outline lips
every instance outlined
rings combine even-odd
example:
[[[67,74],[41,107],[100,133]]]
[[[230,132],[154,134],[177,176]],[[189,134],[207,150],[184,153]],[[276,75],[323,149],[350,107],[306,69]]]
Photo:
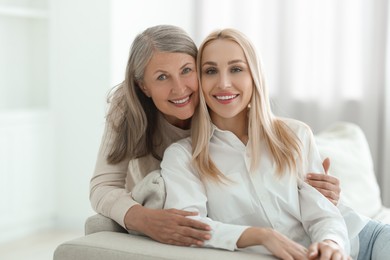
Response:
[[[178,106],[182,106],[188,103],[189,102],[192,95],[193,94],[189,95],[183,98],[179,99],[170,100],[168,101]]]

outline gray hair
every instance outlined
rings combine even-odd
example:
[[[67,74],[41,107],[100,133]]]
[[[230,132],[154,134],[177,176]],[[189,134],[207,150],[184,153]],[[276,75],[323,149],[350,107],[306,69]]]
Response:
[[[148,28],[138,35],[137,35],[132,44],[127,65],[125,80],[111,96],[111,109],[108,115],[108,120],[115,131],[117,132],[112,149],[107,158],[110,163],[118,163],[127,157],[131,159],[151,154],[157,159],[161,159],[154,149],[153,138],[156,132],[157,124],[157,116],[158,110],[151,98],[148,98],[140,88],[139,83],[143,81],[144,73],[147,65],[155,52],[180,53],[188,54],[196,59],[197,53],[197,48],[195,43],[184,30],[179,27],[170,25],[160,25]]]
[[[158,25],[147,29],[137,36],[134,41],[131,48],[130,55],[127,67],[127,75],[132,75],[129,73],[133,73],[135,80],[139,81],[143,79],[145,68],[155,51],[173,53],[185,53],[195,58],[196,60],[197,48],[194,42],[184,30],[179,27],[168,25]],[[133,67],[134,71],[128,71]]]

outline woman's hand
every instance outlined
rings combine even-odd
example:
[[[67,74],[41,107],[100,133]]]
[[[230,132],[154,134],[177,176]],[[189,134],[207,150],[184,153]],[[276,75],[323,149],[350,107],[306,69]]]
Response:
[[[173,209],[163,210],[149,209],[140,205],[136,205],[129,209],[125,217],[125,226],[129,229],[141,232],[155,240],[163,243],[184,246],[189,246],[194,245],[199,246],[203,246],[203,241],[211,238],[209,231],[212,229],[207,224],[185,217],[188,216],[194,216],[199,213]]]
[[[262,245],[266,247],[272,254],[280,259],[288,260],[297,259],[307,259],[308,252],[306,248],[288,238],[279,232],[269,228],[251,227],[245,230],[237,242],[237,247],[242,248],[255,245]]]
[[[306,259],[307,253],[307,249],[299,244],[293,241],[282,234],[272,229],[268,229],[268,234],[264,240],[263,244],[269,251],[273,253],[273,255],[281,259]]]
[[[328,174],[328,171],[330,166],[330,162],[329,158],[327,158],[323,161],[323,165],[325,172],[325,174],[313,173],[308,173],[306,177],[306,180],[308,184],[309,184],[316,189],[335,205],[337,206],[340,196],[340,192],[341,192],[339,180],[335,177]]]
[[[342,250],[338,244],[331,240],[327,240],[318,243],[314,243],[309,247],[308,256],[310,260],[315,259],[328,260],[351,260],[352,258],[344,254],[343,250]]]

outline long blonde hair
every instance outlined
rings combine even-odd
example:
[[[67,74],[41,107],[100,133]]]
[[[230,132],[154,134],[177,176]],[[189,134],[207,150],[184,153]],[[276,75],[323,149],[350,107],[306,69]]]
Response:
[[[259,165],[260,151],[260,140],[263,139],[268,147],[276,166],[276,175],[281,176],[286,169],[295,173],[299,162],[302,161],[301,142],[289,127],[280,119],[274,116],[271,109],[268,93],[259,59],[253,46],[249,39],[242,33],[234,29],[225,29],[213,32],[204,40],[199,49],[197,60],[197,66],[199,81],[201,85],[202,74],[201,65],[203,51],[206,46],[211,42],[218,39],[223,39],[236,42],[243,50],[249,66],[253,81],[254,90],[251,98],[248,118],[249,126],[248,124],[249,147],[252,153],[251,158],[250,170],[253,172]],[[192,164],[198,171],[202,178],[209,178],[219,181],[227,180],[210,158],[208,145],[212,134],[212,126],[204,96],[203,91],[200,91],[200,102],[198,107],[194,114],[191,133],[193,154],[192,159]]]
[[[197,52],[197,48],[194,42],[185,31],[178,27],[169,25],[161,25],[148,28],[138,35],[133,42],[131,47],[126,70],[125,80],[110,94],[109,99],[111,106],[110,112],[107,116],[107,121],[116,133],[112,148],[107,157],[107,161],[112,164],[118,163],[127,158],[132,159],[151,154],[157,159],[162,160],[155,150],[156,144],[153,143],[153,138],[156,133],[158,110],[151,98],[147,97],[139,87],[139,83],[143,80],[145,68],[155,52],[184,53],[196,58]]]

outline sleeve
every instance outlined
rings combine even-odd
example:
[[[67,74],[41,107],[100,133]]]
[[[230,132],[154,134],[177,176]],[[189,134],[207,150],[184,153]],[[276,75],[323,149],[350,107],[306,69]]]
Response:
[[[204,186],[198,176],[190,165],[191,156],[190,151],[190,145],[186,148],[179,144],[175,143],[166,149],[161,166],[161,173],[165,182],[167,195],[164,208],[174,208],[182,210],[194,211],[199,213],[199,215],[191,218],[207,223],[211,228],[211,239],[205,242],[204,246],[208,247],[224,249],[233,251],[237,248],[236,244],[247,226],[227,224],[215,221],[207,217],[207,195]]]
[[[124,218],[128,210],[133,206],[138,203],[134,201],[125,187],[127,171],[128,170],[129,160],[124,160],[119,163],[113,165],[108,163],[106,158],[108,154],[112,149],[115,135],[116,134],[110,123],[106,120],[106,124],[98,154],[95,169],[93,175],[90,181],[90,200],[92,208],[97,212],[112,219],[126,229],[124,222]]]
[[[303,227],[310,236],[313,242],[319,242],[328,239],[332,240],[339,244],[340,247],[344,248],[345,253],[350,254],[350,244],[346,224],[339,210],[319,192],[308,184],[302,181],[299,185],[299,195]],[[303,149],[304,167],[303,172],[323,172],[321,159],[315,143],[313,135],[310,129],[308,128],[303,140]]]

